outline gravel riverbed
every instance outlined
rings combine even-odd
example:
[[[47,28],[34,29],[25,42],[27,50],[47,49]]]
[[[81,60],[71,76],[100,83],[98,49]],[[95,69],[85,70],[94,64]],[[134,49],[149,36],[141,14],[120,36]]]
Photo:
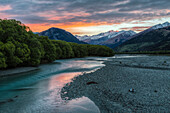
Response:
[[[106,65],[106,66],[92,73],[84,74],[74,78],[72,82],[65,85],[62,89],[61,94],[62,98],[68,101],[74,99],[83,97],[87,97],[95,103],[99,108],[101,113],[113,113],[117,112],[124,113],[138,112],[149,113],[170,113],[170,56],[143,56],[141,57],[133,57],[123,58],[125,57],[120,58],[114,57],[116,58],[110,58],[110,60],[103,63]]]

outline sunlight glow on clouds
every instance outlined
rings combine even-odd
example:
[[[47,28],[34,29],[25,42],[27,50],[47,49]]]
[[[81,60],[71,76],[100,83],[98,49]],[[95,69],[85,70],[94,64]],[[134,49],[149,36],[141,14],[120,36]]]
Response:
[[[74,34],[83,35],[87,34],[90,35],[111,30],[133,30],[138,32],[156,24],[165,22],[166,21],[170,21],[170,4],[169,0],[0,0],[0,19],[7,18],[11,19],[11,18],[19,20],[30,27],[34,32],[39,32],[47,29],[51,27],[56,27],[68,30]]]
[[[0,5],[0,11],[10,10],[13,9],[9,6],[11,5],[4,5],[6,6]]]

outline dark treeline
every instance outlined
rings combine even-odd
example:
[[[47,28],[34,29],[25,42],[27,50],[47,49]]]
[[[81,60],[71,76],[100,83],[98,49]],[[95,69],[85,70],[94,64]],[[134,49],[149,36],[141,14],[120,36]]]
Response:
[[[148,54],[161,55],[168,54],[169,56],[170,52],[169,50],[161,50],[159,51],[143,51],[129,52],[115,52],[115,54]]]
[[[73,43],[57,40],[49,40],[48,37],[44,36],[40,36],[36,34],[35,34],[26,26],[19,21],[13,20],[8,20],[4,19],[6,20],[0,20],[0,69],[10,68],[22,66],[37,66],[42,63],[45,63],[52,62],[57,59],[61,59],[90,56],[112,56],[114,55],[113,50],[109,48],[104,46],[95,45],[81,44]]]

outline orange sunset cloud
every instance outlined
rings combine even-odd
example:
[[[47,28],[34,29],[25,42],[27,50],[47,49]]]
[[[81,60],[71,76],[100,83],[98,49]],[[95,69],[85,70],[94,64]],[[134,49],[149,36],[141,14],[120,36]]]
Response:
[[[105,31],[114,30],[114,31],[118,30],[119,31],[123,29],[126,30],[133,30],[137,32],[149,28],[147,27],[142,27],[138,28],[137,26],[152,26],[156,24],[165,22],[166,21],[170,21],[170,9],[169,7],[170,3],[168,0],[158,1],[159,0],[151,1],[144,1],[142,2],[138,0],[120,0],[122,1],[117,0],[113,1],[107,0],[98,0],[96,3],[96,0],[93,1],[89,0],[78,1],[62,0],[52,0],[48,1],[44,0],[43,1],[39,0],[16,0],[18,1],[11,0],[6,1],[2,1],[0,5],[0,15],[1,19],[5,18],[18,20],[30,27],[33,32],[40,32],[46,30],[51,27],[55,27],[67,30],[74,34],[87,35],[85,34],[99,33]]]

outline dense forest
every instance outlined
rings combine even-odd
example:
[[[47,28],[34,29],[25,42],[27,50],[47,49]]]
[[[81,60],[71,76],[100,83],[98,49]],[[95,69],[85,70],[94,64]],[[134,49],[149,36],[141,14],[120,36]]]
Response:
[[[32,32],[29,27],[26,26],[19,21],[13,20],[14,19],[9,20],[5,19],[6,20],[0,20],[0,69],[11,68],[23,66],[37,66],[42,63],[47,63],[52,62],[57,59],[61,59],[90,56],[112,56],[114,55],[113,50],[105,46],[96,45],[80,44],[62,41],[60,40],[50,40],[48,37],[44,36],[40,36]]]

